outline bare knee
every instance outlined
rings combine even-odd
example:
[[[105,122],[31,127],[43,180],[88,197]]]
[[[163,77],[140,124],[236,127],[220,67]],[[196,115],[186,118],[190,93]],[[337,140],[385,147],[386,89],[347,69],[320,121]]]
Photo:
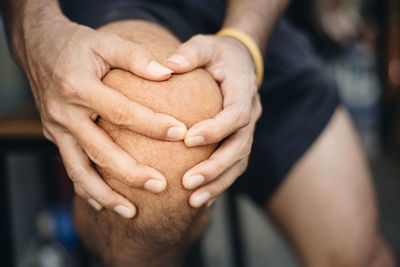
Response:
[[[364,240],[351,250],[343,251],[339,249],[332,248],[328,253],[324,266],[341,267],[395,267],[395,261],[391,250],[382,237],[376,235],[375,237],[368,240]],[[312,266],[321,266],[316,264]],[[341,253],[337,252],[341,251]]]
[[[378,260],[387,259],[389,254],[387,247],[381,248],[378,242],[381,242],[376,201],[370,174],[367,164],[362,154],[347,114],[342,110],[338,110],[324,131],[309,150],[293,168],[284,182],[269,202],[267,208],[286,232],[306,266],[333,266],[337,267],[346,266],[353,267],[364,266],[373,266]]]
[[[136,197],[136,204],[141,208],[136,217],[132,220],[128,220],[125,229],[126,238],[132,239],[135,243],[142,242],[152,246],[166,247],[188,245],[192,243],[200,237],[208,220],[208,213],[206,208],[197,209],[191,208],[188,204],[188,192],[183,190],[177,189],[166,192],[167,193],[160,195],[151,195],[149,194],[143,195],[144,192],[140,192]]]
[[[207,208],[199,209],[193,209],[186,207],[187,203],[187,199],[176,198],[162,203],[159,201],[149,202],[149,207],[144,208],[135,218],[130,220],[121,218],[120,216],[111,211],[105,210],[98,212],[88,205],[86,201],[76,196],[74,203],[74,219],[77,231],[87,247],[103,261],[108,266],[180,266],[184,259],[186,253],[190,247],[202,234],[207,222],[208,216]]]
[[[75,198],[75,219],[78,231],[88,247],[101,256],[108,265],[117,266],[177,266],[181,257],[192,242],[200,236],[206,224],[207,218],[207,208],[195,209],[190,207],[188,203],[190,192],[183,188],[181,180],[187,170],[210,156],[217,144],[193,148],[186,147],[183,142],[169,142],[157,140],[123,129],[100,118],[97,123],[113,140],[139,163],[159,170],[167,179],[167,190],[157,195],[140,189],[130,188],[101,168],[97,168],[101,175],[110,186],[137,206],[137,215],[131,220],[123,219],[112,211],[104,210],[100,212],[93,211],[83,199]],[[109,72],[103,81],[106,85],[123,94],[130,99],[159,113],[167,114],[176,118],[182,122],[189,128],[196,122],[213,117],[222,109],[222,97],[218,85],[205,70],[198,69],[186,74],[172,76],[169,80],[162,82],[150,82],[128,72],[116,69]],[[111,24],[102,28],[130,41],[138,40],[147,47],[160,62],[164,61],[168,55],[174,51],[179,43],[170,33],[154,24],[134,21],[125,21]]]

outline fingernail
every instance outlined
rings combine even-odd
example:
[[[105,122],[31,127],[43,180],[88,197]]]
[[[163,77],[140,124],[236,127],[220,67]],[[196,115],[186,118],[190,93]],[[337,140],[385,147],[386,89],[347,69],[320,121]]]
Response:
[[[213,199],[209,201],[208,200],[207,206],[209,207],[215,202],[215,198]]]
[[[167,137],[171,139],[177,140],[181,140],[184,139],[185,136],[187,131],[186,128],[180,127],[172,127],[168,129],[167,133]]]
[[[171,61],[179,65],[186,65],[188,62],[186,58],[184,56],[180,55],[173,55],[169,57],[166,61]]]
[[[91,198],[90,198],[87,200],[88,202],[92,207],[98,211],[100,211],[102,208],[102,206],[95,200]]]
[[[147,71],[152,73],[156,75],[163,75],[172,73],[173,71],[169,69],[155,61],[151,61],[148,65],[147,67]]]
[[[191,190],[189,189],[193,189],[204,183],[205,179],[203,175],[201,175],[197,174],[199,175],[194,175],[186,178],[185,181],[185,188]]]
[[[123,217],[128,218],[132,218],[134,215],[134,211],[130,209],[127,207],[121,205],[117,205],[119,206],[114,207],[114,211],[119,214]]]
[[[192,202],[192,206],[195,207],[199,207],[201,206],[211,198],[211,196],[209,192],[204,192],[194,197]]]
[[[195,146],[203,145],[205,144],[205,140],[203,136],[196,136],[192,137],[187,137],[185,140],[185,144],[190,147]]]
[[[151,192],[156,193],[162,192],[165,188],[165,183],[164,183],[161,181],[153,179],[151,179],[147,181],[144,186],[145,189]]]

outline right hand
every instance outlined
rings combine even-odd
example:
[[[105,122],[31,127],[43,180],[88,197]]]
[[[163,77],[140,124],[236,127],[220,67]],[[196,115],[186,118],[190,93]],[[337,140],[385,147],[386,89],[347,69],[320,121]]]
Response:
[[[112,141],[110,137],[96,125],[95,121],[98,115],[114,124],[153,138],[172,141],[183,140],[187,130],[184,124],[169,116],[157,113],[128,99],[123,95],[104,85],[101,80],[112,67],[124,69],[149,80],[160,81],[168,79],[172,71],[156,62],[149,51],[141,45],[124,40],[113,34],[99,31],[73,23],[65,19],[60,19],[50,23],[38,23],[25,31],[24,42],[25,53],[22,65],[28,77],[41,117],[45,137],[57,145],[69,176],[73,181],[75,190],[78,195],[88,200],[90,204],[98,210],[104,207],[112,209],[124,217],[131,218],[136,214],[135,206],[107,185],[92,166],[91,161],[99,166],[130,187],[144,188],[154,193],[162,192],[166,187],[166,178],[155,169],[139,164],[122,149]]]

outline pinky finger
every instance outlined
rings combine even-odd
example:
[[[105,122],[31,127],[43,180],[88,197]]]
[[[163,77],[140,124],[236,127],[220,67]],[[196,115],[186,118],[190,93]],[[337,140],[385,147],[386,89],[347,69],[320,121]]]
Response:
[[[76,184],[74,184],[74,190],[76,194],[87,201],[95,210],[99,211],[103,209],[103,208],[97,201],[92,198],[91,197],[82,187]]]
[[[248,158],[244,158],[237,163],[230,169],[219,177],[214,181],[200,188],[193,193],[190,197],[189,202],[190,206],[196,208],[200,207],[211,200],[216,198],[229,188],[242,173],[246,170],[248,162]]]
[[[86,155],[75,141],[72,136],[66,134],[57,142],[67,173],[74,183],[77,194],[87,199],[89,203],[97,209],[99,206],[114,210],[116,212],[124,218],[131,218],[135,216],[136,212],[136,207],[128,200],[110,188],[94,169]]]

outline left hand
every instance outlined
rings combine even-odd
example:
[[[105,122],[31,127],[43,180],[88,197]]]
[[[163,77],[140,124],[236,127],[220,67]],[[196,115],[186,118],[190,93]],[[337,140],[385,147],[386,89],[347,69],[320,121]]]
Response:
[[[196,35],[178,48],[174,55],[167,59],[164,65],[176,73],[186,73],[198,67],[204,67],[220,85],[223,96],[223,110],[213,118],[198,122],[189,129],[184,142],[189,147],[217,143],[228,137],[223,143],[209,158],[190,169],[183,175],[183,186],[189,190],[197,189],[191,195],[189,202],[192,207],[199,207],[217,197],[232,185],[235,180],[246,170],[253,140],[255,125],[261,115],[262,109],[257,88],[254,63],[248,50],[241,42],[234,38],[225,36],[205,35]]]

